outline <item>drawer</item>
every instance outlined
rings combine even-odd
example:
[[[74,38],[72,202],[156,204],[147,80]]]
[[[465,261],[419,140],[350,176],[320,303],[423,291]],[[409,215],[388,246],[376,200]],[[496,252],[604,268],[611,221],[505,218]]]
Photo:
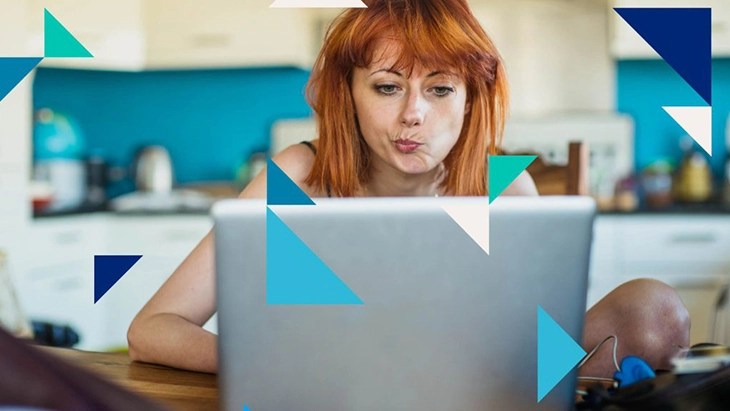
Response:
[[[680,217],[662,216],[636,217],[626,217],[617,228],[617,243],[619,254],[627,269],[636,264],[646,263],[653,264],[709,264],[713,266],[721,266],[730,263],[730,216],[684,216]]]
[[[73,261],[83,261],[93,265],[93,255],[105,252],[103,237],[97,228],[93,218],[78,217],[80,218],[63,218],[63,222],[59,220],[36,221],[32,224],[22,240],[24,244],[24,265],[29,268],[39,268],[44,267],[50,269],[59,265]]]
[[[93,304],[93,276],[90,272],[93,263],[87,261],[67,262],[45,269],[41,267],[33,269],[30,276],[19,290],[19,296],[28,317],[32,319],[50,321],[60,325],[68,325],[74,328],[81,336],[80,344],[76,348],[86,350],[100,350],[106,347],[106,337],[103,326],[105,313],[103,307]]]
[[[168,216],[146,217],[119,216],[115,218],[108,234],[110,240],[109,252],[113,254],[132,254],[151,255],[183,260],[212,228],[213,224],[209,216]]]

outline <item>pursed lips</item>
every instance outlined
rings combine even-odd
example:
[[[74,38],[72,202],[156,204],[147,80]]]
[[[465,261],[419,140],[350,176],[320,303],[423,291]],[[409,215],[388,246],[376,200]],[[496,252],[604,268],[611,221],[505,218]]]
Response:
[[[394,141],[396,147],[400,152],[405,153],[410,153],[414,151],[420,147],[424,143],[422,143],[409,139],[400,138]]]

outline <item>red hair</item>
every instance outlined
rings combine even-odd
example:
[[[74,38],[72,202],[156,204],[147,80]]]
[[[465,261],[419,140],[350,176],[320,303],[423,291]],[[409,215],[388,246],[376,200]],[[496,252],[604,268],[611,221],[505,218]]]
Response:
[[[448,174],[442,185],[447,194],[461,196],[483,196],[487,194],[486,164],[487,154],[496,154],[500,145],[508,104],[508,90],[504,67],[495,46],[471,12],[466,0],[364,0],[369,8],[349,9],[338,16],[328,28],[322,48],[314,65],[307,87],[307,98],[316,115],[319,142],[316,158],[305,183],[320,190],[329,187],[333,196],[350,197],[356,194],[368,177],[369,150],[358,128],[351,90],[352,71],[356,67],[368,68],[374,58],[375,45],[386,33],[396,39],[402,46],[393,69],[410,73],[416,65],[431,70],[447,70],[457,73],[466,84],[468,110],[459,139],[444,161]]]

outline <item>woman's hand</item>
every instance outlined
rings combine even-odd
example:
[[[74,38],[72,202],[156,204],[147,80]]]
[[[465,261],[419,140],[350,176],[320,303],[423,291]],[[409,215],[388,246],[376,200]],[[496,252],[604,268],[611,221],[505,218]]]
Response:
[[[196,371],[216,373],[218,368],[217,347],[217,336],[201,327],[216,313],[214,258],[214,240],[212,230],[202,240],[142,309],[131,323],[128,333],[129,354],[133,360],[154,363]],[[314,157],[307,147],[300,144],[289,147],[275,156],[274,161],[291,178],[301,186],[309,171]],[[266,168],[252,180],[238,198],[266,198]]]

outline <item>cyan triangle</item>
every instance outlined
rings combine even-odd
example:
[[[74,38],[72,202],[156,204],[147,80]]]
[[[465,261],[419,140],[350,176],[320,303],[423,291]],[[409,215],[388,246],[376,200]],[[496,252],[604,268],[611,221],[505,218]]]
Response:
[[[39,63],[43,58],[38,57],[0,57],[0,101],[6,97]]]
[[[538,324],[537,377],[537,401],[540,402],[573,368],[587,353],[538,305]]]
[[[94,303],[98,302],[98,300],[106,294],[110,288],[114,285],[130,270],[142,256],[140,255],[96,255],[94,258]]]
[[[44,9],[45,13],[44,18],[44,56],[54,58],[70,58],[93,57],[93,56],[62,24],[46,9]]]
[[[280,169],[273,160],[269,158],[267,162],[267,205],[315,205],[315,203]]]
[[[266,236],[266,296],[267,304],[363,304],[362,300],[305,244],[301,240],[272,210],[267,207]]]
[[[250,411],[249,407],[247,405],[243,405],[243,411]]]
[[[615,8],[616,12],[689,84],[708,104],[712,106],[711,99],[711,8]]]
[[[521,155],[517,156],[507,155],[499,155],[497,156],[489,156],[488,164],[489,194],[489,203],[491,204],[537,157],[533,155]]]

